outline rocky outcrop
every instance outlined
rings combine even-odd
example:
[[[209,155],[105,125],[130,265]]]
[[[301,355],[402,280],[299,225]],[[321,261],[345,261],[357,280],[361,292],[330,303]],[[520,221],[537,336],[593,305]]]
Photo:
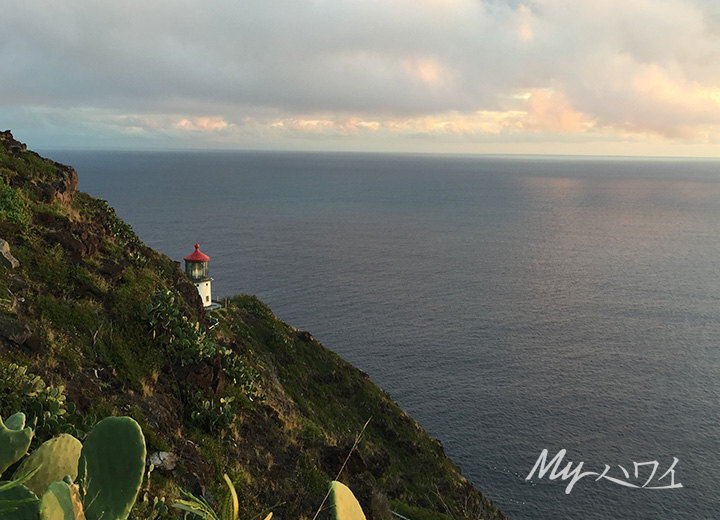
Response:
[[[0,264],[12,269],[19,267],[19,262],[11,253],[9,244],[4,240],[0,238]]]
[[[201,362],[190,365],[186,367],[176,367],[176,373],[180,379],[185,381],[189,385],[200,390],[206,395],[212,395],[220,393],[225,385],[225,374],[222,367],[220,355],[218,355]]]
[[[24,344],[26,340],[32,336],[32,331],[26,322],[12,315],[4,315],[0,317],[0,338],[9,341],[18,346]]]
[[[12,347],[22,347],[27,352],[39,353],[43,346],[43,341],[40,337],[26,321],[14,315],[0,315],[0,344],[10,345]]]
[[[32,222],[48,229],[44,237],[50,244],[60,244],[68,253],[70,259],[74,262],[92,257],[102,247],[102,226],[97,223],[70,222],[67,218],[62,218],[48,212],[35,214]]]
[[[17,157],[22,153],[27,151],[27,148],[25,144],[17,141],[14,139],[12,133],[8,130],[0,133],[0,143],[6,150],[11,156]]]
[[[79,179],[77,173],[73,168],[41,157],[34,152],[28,151],[26,145],[14,139],[13,134],[9,131],[0,132],[0,145],[10,157],[28,162],[28,158],[37,163],[43,162],[47,165],[44,178],[40,179],[35,178],[31,179],[21,172],[12,172],[6,169],[2,174],[14,173],[11,177],[6,179],[9,185],[16,188],[23,187],[33,192],[41,200],[48,203],[58,200],[67,205],[72,204],[74,196],[79,184]]]
[[[72,204],[74,196],[79,184],[79,180],[77,172],[71,167],[57,163],[53,163],[58,167],[57,182],[51,185],[55,190],[53,196],[65,204],[68,205]]]

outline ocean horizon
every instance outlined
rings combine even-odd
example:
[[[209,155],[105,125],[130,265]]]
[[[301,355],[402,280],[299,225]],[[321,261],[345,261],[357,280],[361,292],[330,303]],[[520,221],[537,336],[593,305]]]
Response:
[[[44,154],[78,170],[81,191],[106,199],[146,244],[180,262],[197,241],[209,257],[214,297],[251,292],[267,303],[280,319],[311,334],[365,372],[438,440],[470,481],[512,519],[717,519],[720,388],[720,169],[715,159],[555,156],[495,156],[321,152],[151,151],[55,151]],[[588,474],[568,489],[569,480],[532,471],[545,449],[548,463],[558,453]]]

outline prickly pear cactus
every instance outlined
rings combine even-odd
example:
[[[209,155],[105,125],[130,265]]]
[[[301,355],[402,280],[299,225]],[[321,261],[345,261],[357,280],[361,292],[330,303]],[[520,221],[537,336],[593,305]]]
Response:
[[[21,430],[25,427],[26,417],[24,413],[18,412],[8,417],[5,421],[5,425],[8,429],[13,430]]]
[[[81,502],[79,490],[77,485],[71,485],[63,481],[51,483],[41,499],[39,509],[40,520],[86,520]]]
[[[351,490],[343,484],[337,481],[330,482],[330,499],[335,520],[365,520],[365,516],[360,505]]]
[[[16,478],[39,466],[38,472],[26,482],[25,486],[37,495],[41,497],[53,482],[60,481],[68,474],[73,482],[77,478],[78,462],[82,447],[80,441],[68,434],[63,434],[47,441],[29,455],[16,470],[14,477]]]
[[[30,427],[24,428],[25,416],[23,413],[17,413],[8,418],[5,424],[0,418],[0,475],[10,466],[19,460],[26,454],[33,436],[33,431]]]
[[[5,511],[0,518],[11,520],[38,520],[39,504],[36,495],[21,485],[15,485],[9,489],[0,491],[0,510]],[[0,486],[9,482],[0,482]],[[23,501],[29,501],[26,503],[20,503]]]
[[[130,417],[108,417],[97,423],[84,442],[78,464],[78,473],[83,493],[84,512],[87,520],[126,519],[137,497],[142,483],[145,466],[146,448],[143,434],[139,425]]]

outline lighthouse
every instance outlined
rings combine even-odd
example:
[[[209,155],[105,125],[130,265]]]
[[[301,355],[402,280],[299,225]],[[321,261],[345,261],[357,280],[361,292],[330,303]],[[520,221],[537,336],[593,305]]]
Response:
[[[199,251],[199,244],[196,243],[194,252],[184,258],[186,273],[198,290],[203,303],[204,307],[208,307],[212,306],[211,293],[211,278],[209,277],[208,262],[211,258]]]

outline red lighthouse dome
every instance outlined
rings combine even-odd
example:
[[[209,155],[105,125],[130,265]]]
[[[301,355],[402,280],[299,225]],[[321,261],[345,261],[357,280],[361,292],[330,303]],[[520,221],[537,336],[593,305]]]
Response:
[[[198,242],[195,245],[195,251],[189,255],[183,258],[185,261],[202,262],[206,262],[210,260],[210,257],[200,252]]]

